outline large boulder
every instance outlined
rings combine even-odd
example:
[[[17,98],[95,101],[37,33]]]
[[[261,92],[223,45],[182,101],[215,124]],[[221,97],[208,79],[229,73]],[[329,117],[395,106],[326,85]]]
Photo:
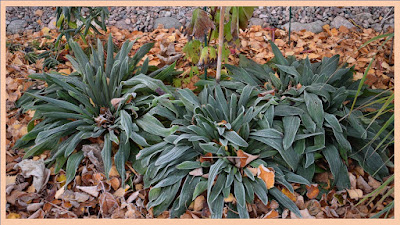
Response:
[[[306,30],[310,31],[314,33],[319,33],[323,31],[322,25],[323,27],[324,23],[322,21],[318,20],[317,21],[309,23],[306,23],[292,22],[291,27],[291,31],[297,31]],[[287,23],[282,26],[287,30],[289,30],[289,23]]]
[[[27,26],[27,22],[24,20],[17,19],[19,20],[14,20],[10,22],[6,29],[8,33],[9,32],[13,34],[20,33],[22,33],[24,31],[26,26]]]
[[[343,17],[341,16],[336,16],[331,23],[331,26],[336,28],[340,28],[340,26],[344,26],[348,28],[353,28],[354,26],[354,25]]]
[[[157,28],[159,24],[161,24],[165,27],[163,28],[169,29],[175,27],[173,28],[179,29],[182,25],[178,20],[172,17],[160,17],[162,18],[157,18],[154,23],[154,28]]]

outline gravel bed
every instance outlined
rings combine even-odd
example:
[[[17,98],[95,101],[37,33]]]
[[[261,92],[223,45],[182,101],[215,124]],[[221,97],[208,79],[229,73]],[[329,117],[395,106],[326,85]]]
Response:
[[[394,27],[394,12],[393,7],[292,7],[292,23],[297,22],[303,24],[322,21],[325,25],[334,23],[336,17],[340,17],[341,21],[348,22],[352,20],[361,27],[374,29],[380,31],[382,26],[385,29],[390,26]],[[110,16],[107,21],[107,24],[116,26],[122,29],[127,29],[131,31],[138,30],[147,32],[152,31],[157,24],[165,22],[166,20],[174,26],[188,26],[190,22],[192,10],[196,7],[111,7]],[[8,33],[17,33],[22,32],[27,29],[40,30],[43,26],[52,27],[51,22],[55,20],[55,7],[6,7],[6,24]],[[254,11],[250,24],[259,25],[266,27],[273,27],[282,28],[285,24],[289,22],[289,7],[257,7]],[[84,7],[83,14],[87,11]]]

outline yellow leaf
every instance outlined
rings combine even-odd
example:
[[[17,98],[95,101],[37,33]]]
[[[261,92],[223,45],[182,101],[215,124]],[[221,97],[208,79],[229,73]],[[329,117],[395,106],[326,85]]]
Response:
[[[169,43],[174,42],[175,42],[175,35],[172,35],[167,38],[168,42],[171,42]]]
[[[335,28],[334,27],[331,31],[331,33],[333,36],[337,36],[338,34],[338,30]]]
[[[284,188],[282,190],[283,195],[284,194],[290,199],[294,202],[296,202],[297,199],[294,194],[289,191],[288,189]]]
[[[49,35],[50,29],[47,27],[43,27],[41,31],[43,32],[43,35]]]
[[[11,213],[7,215],[7,219],[20,219],[21,217],[22,216],[16,213]]]
[[[263,165],[261,163],[258,168],[258,177],[262,179],[265,182],[267,189],[274,187],[275,172],[273,168],[267,168]]]
[[[330,25],[329,24],[325,24],[323,27],[324,30],[326,31],[330,30]]]
[[[235,198],[231,192],[227,198],[224,198],[224,202],[226,202],[226,203],[235,201]]]
[[[62,69],[58,71],[58,72],[62,74],[67,74],[68,76],[71,72],[72,71],[68,68],[69,69]]]
[[[56,181],[60,183],[61,186],[64,186],[66,181],[66,177],[65,174],[60,174],[56,179]]]

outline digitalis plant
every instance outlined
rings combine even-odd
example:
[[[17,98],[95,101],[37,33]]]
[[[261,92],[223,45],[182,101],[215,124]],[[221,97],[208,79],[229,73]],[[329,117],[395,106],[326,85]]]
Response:
[[[66,162],[67,184],[74,179],[76,170],[84,156],[79,147],[83,144],[90,143],[89,139],[101,137],[104,141],[104,146],[101,153],[104,169],[104,173],[108,176],[112,163],[112,141],[119,147],[114,156],[115,165],[124,183],[125,177],[125,162],[131,158],[134,168],[139,171],[144,170],[133,158],[139,149],[157,143],[175,131],[177,126],[166,128],[159,120],[148,113],[155,105],[157,99],[169,96],[171,92],[161,81],[145,75],[147,71],[147,63],[139,67],[137,66],[142,57],[149,51],[153,44],[147,44],[141,47],[133,57],[127,56],[135,42],[126,41],[115,57],[111,34],[107,46],[107,53],[105,57],[102,42],[97,40],[97,49],[92,48],[91,55],[87,57],[77,43],[71,40],[70,45],[75,56],[66,56],[76,71],[68,76],[55,73],[31,74],[30,78],[42,80],[47,83],[47,87],[41,90],[31,90],[25,93],[18,103],[24,110],[34,110],[35,114],[28,127],[28,133],[16,142],[15,148],[25,149],[25,158],[40,154],[46,150],[51,150],[51,157],[46,162],[55,162],[56,174]],[[165,71],[159,71],[158,75]]]
[[[378,111],[384,102],[375,100],[377,96],[390,98],[390,93],[382,90],[371,90],[364,86],[358,92],[359,81],[353,81],[354,70],[346,65],[339,66],[339,55],[323,59],[322,62],[310,63],[310,59],[297,60],[293,57],[285,58],[272,41],[271,46],[275,56],[268,64],[260,65],[242,56],[239,66],[226,65],[230,72],[231,81],[222,81],[221,85],[231,89],[244,90],[245,85],[251,85],[259,91],[259,95],[272,94],[277,97],[278,104],[274,107],[273,119],[279,126],[285,138],[278,141],[283,144],[278,146],[274,144],[265,142],[278,151],[286,151],[292,147],[296,153],[301,155],[298,165],[293,164],[291,168],[299,174],[311,181],[317,168],[316,162],[323,159],[327,161],[334,178],[334,183],[339,189],[348,188],[350,184],[346,165],[349,158],[355,159],[368,173],[380,180],[390,174],[386,165],[389,165],[387,146],[393,135],[391,131],[393,127],[393,111],[389,111],[385,114],[380,113],[378,118],[370,110]],[[358,98],[353,110],[351,104],[356,95]]]
[[[275,96],[269,94],[259,98],[255,89],[249,85],[244,87],[241,94],[222,88],[218,85],[207,87],[197,96],[187,89],[178,89],[178,101],[164,101],[159,103],[153,112],[170,120],[173,124],[179,126],[177,132],[165,138],[163,142],[141,150],[136,158],[147,168],[144,178],[145,189],[150,187],[148,209],[153,208],[154,216],[158,215],[171,207],[170,217],[178,217],[184,213],[194,199],[206,191],[207,203],[210,209],[212,218],[233,217],[249,218],[247,203],[253,203],[256,195],[265,205],[269,200],[268,196],[274,198],[283,206],[300,216],[299,210],[294,203],[276,187],[275,182],[285,186],[290,192],[294,191],[289,182],[294,182],[304,184],[311,184],[308,180],[287,169],[285,161],[290,159],[290,165],[297,166],[297,159],[301,156],[291,147],[281,152],[282,144],[277,141],[284,138],[282,130],[275,129],[276,122],[272,120],[274,112]],[[226,215],[222,212],[225,205],[238,212],[238,215],[229,211]],[[175,197],[179,191],[179,197]],[[273,148],[279,146],[278,150]]]

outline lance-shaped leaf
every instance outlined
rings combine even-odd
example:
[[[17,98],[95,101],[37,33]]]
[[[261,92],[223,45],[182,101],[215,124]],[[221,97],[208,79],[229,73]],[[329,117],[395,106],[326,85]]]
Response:
[[[283,125],[285,133],[284,132],[283,145],[284,150],[286,150],[290,147],[291,147],[295,138],[297,132],[300,126],[300,118],[295,116],[289,116],[283,118]]]

